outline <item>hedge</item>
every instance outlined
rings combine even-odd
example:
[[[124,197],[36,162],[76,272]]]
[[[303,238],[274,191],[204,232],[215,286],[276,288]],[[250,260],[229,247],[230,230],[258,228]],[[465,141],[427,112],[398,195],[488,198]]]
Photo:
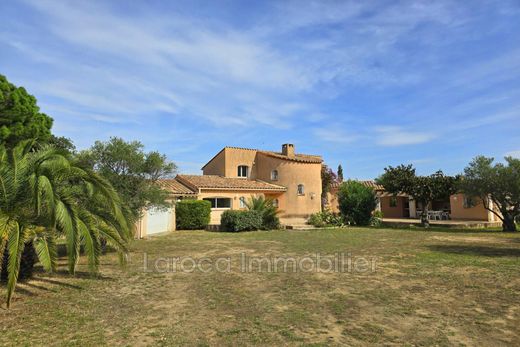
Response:
[[[261,212],[254,210],[241,211],[235,210],[226,210],[221,216],[221,226],[222,230],[231,232],[248,231],[258,230],[262,228],[263,221],[263,217]]]
[[[210,223],[211,204],[209,201],[201,200],[180,200],[176,205],[176,221],[177,229],[185,230],[194,229],[203,229]]]

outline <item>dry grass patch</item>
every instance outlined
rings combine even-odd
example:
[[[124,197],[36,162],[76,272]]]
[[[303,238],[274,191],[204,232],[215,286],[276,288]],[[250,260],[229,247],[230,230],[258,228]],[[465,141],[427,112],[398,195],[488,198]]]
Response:
[[[296,232],[286,231],[243,233],[178,232],[148,240],[134,242],[127,269],[119,268],[114,254],[104,255],[101,276],[93,279],[86,273],[77,278],[71,278],[63,272],[50,276],[39,272],[32,281],[20,284],[11,311],[0,310],[0,344],[9,345],[207,345],[215,346],[236,345],[440,345],[520,345],[518,329],[520,321],[520,234],[449,232],[410,230],[363,229],[359,228]],[[363,273],[240,272],[240,255],[244,252],[249,256],[299,256],[332,255],[343,252],[376,260],[376,271]],[[145,254],[152,260],[162,257],[231,258],[230,273],[207,272],[144,272],[143,259]]]

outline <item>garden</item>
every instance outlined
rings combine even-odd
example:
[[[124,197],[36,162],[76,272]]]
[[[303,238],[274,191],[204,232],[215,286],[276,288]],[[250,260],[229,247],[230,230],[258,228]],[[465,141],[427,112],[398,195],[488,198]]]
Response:
[[[119,266],[117,254],[110,252],[100,257],[100,270],[97,277],[89,276],[87,259],[80,258],[75,277],[68,274],[66,257],[58,257],[57,272],[48,274],[38,265],[33,280],[19,283],[10,311],[0,309],[0,345],[141,345],[164,346],[189,345],[292,345],[296,346],[363,345],[520,345],[520,237],[518,233],[455,230],[447,231],[414,229],[410,230],[350,227],[304,231],[262,231],[238,233],[197,231],[182,231],[130,243],[128,261],[124,269]],[[302,271],[259,271],[254,269],[246,272],[240,265],[243,253],[249,258],[271,259],[282,256],[338,259],[337,254],[345,254],[345,259],[375,261],[375,271]],[[184,271],[167,267],[163,260],[179,258],[203,261],[202,270],[191,271],[192,263],[186,261]],[[229,272],[224,260],[219,271],[206,271],[211,261],[230,258]]]
[[[520,344],[518,328],[520,321],[520,235],[514,232],[520,211],[520,160],[507,157],[504,163],[494,163],[492,158],[476,157],[461,176],[451,177],[439,172],[429,176],[418,176],[412,166],[388,167],[379,179],[389,193],[405,192],[427,202],[455,191],[492,199],[503,221],[503,230],[444,230],[432,228],[389,229],[381,227],[374,192],[356,181],[344,181],[339,187],[339,214],[325,210],[309,217],[308,223],[321,229],[297,231],[281,230],[279,211],[272,201],[259,195],[246,202],[247,209],[222,213],[222,232],[206,232],[211,207],[208,201],[184,200],[177,202],[177,221],[180,231],[145,240],[133,240],[133,226],[147,208],[171,208],[168,192],[162,189],[159,180],[174,175],[177,167],[158,151],[145,152],[142,143],[114,137],[106,141],[96,141],[90,148],[78,151],[69,139],[52,135],[52,118],[40,112],[34,97],[0,77],[0,279],[6,295],[0,298],[1,345],[104,345],[125,344],[152,345],[331,345],[402,344],[420,345],[483,344]],[[322,270],[322,264],[334,264]]]

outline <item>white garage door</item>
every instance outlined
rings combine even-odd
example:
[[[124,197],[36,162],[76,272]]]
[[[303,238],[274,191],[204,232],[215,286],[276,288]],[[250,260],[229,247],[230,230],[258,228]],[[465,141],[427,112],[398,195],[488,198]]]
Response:
[[[174,226],[173,209],[163,210],[151,209],[148,211],[147,222],[147,227],[146,231],[148,235],[160,233],[174,230]]]

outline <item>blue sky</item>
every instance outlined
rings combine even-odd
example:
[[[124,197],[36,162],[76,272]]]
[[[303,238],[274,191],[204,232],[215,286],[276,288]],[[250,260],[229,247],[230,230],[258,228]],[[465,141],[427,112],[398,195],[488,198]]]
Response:
[[[388,164],[413,163],[421,174],[441,169],[452,175],[459,172],[477,154],[499,157],[509,154],[520,156],[520,1],[275,1],[271,2],[235,1],[89,1],[1,0],[0,5],[0,72],[17,85],[25,86],[38,99],[41,109],[54,118],[54,133],[72,138],[80,150],[111,136],[142,141],[148,150],[159,150],[177,163],[182,173],[198,173],[201,166],[225,145],[277,150],[283,142],[295,143],[297,152],[322,155],[331,168],[343,163],[345,175],[352,178],[375,178]]]

